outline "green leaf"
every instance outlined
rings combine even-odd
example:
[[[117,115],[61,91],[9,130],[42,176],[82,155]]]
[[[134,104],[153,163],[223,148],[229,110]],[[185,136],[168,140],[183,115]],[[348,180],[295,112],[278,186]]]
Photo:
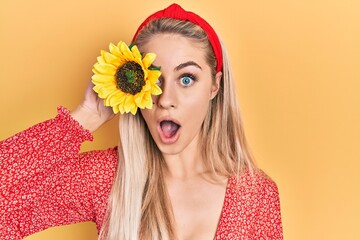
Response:
[[[160,71],[161,69],[161,67],[157,67],[151,66],[147,69],[152,70],[156,70]]]

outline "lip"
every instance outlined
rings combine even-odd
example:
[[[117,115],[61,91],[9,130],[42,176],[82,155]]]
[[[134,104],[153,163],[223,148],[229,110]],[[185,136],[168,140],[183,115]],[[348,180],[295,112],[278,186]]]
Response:
[[[160,138],[161,142],[164,144],[172,144],[176,142],[180,136],[181,124],[175,119],[171,117],[161,117],[163,118],[159,118],[157,122],[157,128]],[[170,138],[165,136],[163,132],[160,123],[163,121],[171,121],[179,125],[179,128],[174,136],[170,137]]]

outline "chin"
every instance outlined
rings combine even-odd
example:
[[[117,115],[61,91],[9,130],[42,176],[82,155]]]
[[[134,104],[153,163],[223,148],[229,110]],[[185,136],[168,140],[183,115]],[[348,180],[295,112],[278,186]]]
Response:
[[[163,155],[176,155],[181,153],[184,149],[183,147],[171,145],[164,145],[166,146],[162,145],[157,145],[160,151]]]

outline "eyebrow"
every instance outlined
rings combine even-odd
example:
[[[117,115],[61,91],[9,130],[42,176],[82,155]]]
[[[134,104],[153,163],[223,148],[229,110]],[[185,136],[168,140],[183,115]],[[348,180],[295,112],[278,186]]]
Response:
[[[190,66],[194,66],[202,70],[201,66],[195,62],[193,61],[189,61],[184,63],[183,63],[177,66],[177,68],[176,66],[174,70],[177,71],[178,71],[186,67]],[[157,66],[153,64],[150,64],[152,65],[148,68],[152,68],[161,69],[161,67],[159,66]]]
[[[194,66],[202,70],[202,69],[196,62],[192,61],[187,61],[189,62],[182,63],[176,67],[175,68],[175,69],[173,70],[178,71],[186,67],[190,66]]]

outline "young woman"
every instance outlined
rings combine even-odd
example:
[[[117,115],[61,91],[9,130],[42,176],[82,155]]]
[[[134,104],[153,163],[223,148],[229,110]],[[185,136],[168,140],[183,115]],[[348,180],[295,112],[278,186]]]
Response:
[[[161,69],[161,75],[156,83],[162,93],[153,94],[149,107],[140,107],[140,112],[133,108],[119,108],[121,112],[132,112],[119,117],[120,141],[119,147],[102,151],[95,151],[78,154],[82,141],[92,139],[92,132],[113,117],[112,109],[104,106],[99,96],[112,94],[100,89],[107,84],[93,88],[90,82],[83,101],[72,113],[60,106],[57,117],[34,126],[0,143],[1,168],[0,235],[5,239],[19,239],[48,227],[92,220],[96,222],[101,239],[282,239],[279,197],[275,183],[255,166],[247,146],[239,112],[230,68],[225,50],[211,26],[196,14],[184,10],[175,4],[152,15],[141,24],[132,41],[143,54],[155,53],[156,57],[149,69]],[[94,71],[95,75],[103,72],[106,67],[112,68],[105,61],[112,61],[111,56],[104,53]],[[127,67],[134,70],[125,74],[128,78],[135,76],[131,86],[137,86],[136,66],[131,66]],[[110,105],[121,98],[113,98],[106,102]],[[116,70],[117,77],[122,76],[120,67]],[[135,87],[126,90],[138,94]],[[101,81],[93,77],[95,85]]]

